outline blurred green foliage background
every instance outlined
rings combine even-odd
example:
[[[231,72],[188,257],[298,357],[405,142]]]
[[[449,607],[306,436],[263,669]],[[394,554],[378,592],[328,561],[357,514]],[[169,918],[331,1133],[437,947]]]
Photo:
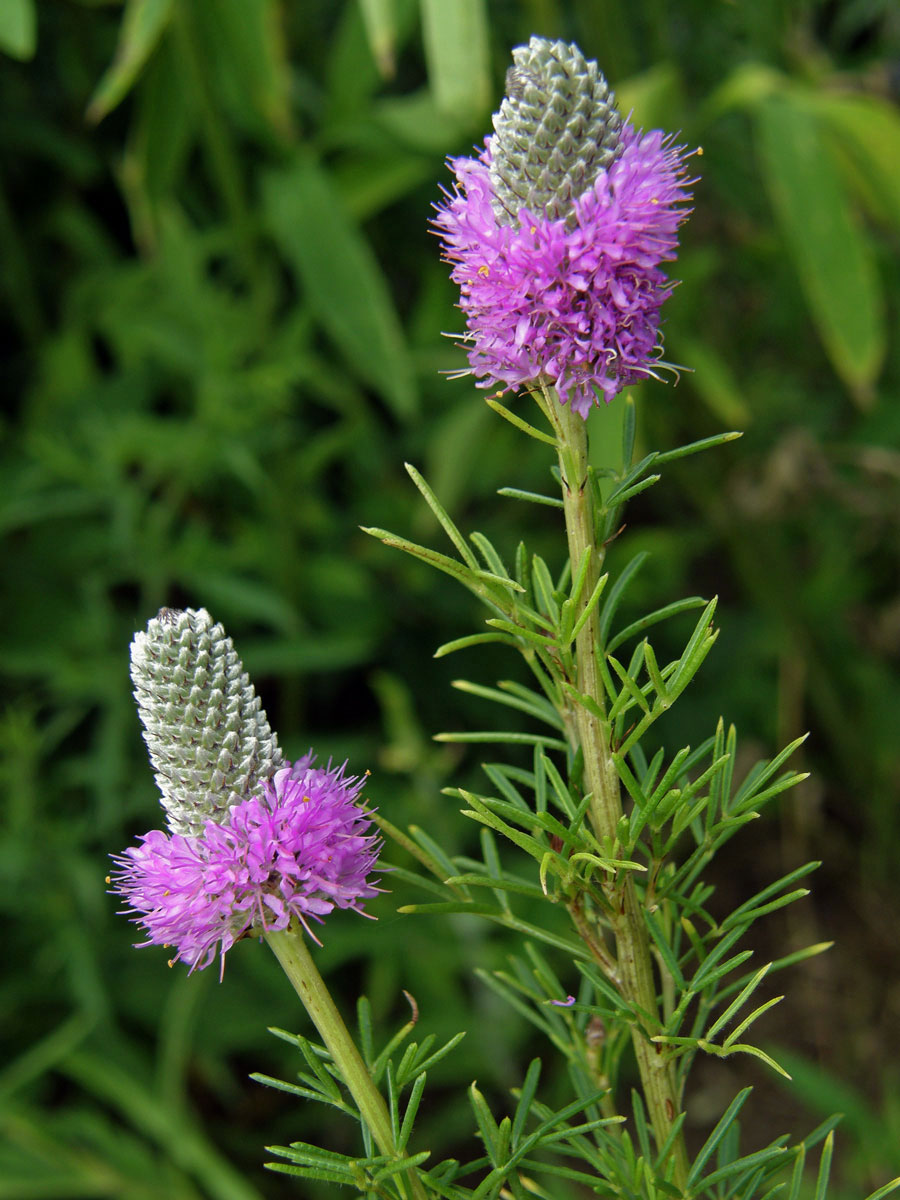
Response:
[[[500,653],[432,660],[433,649],[481,620],[470,596],[360,534],[360,523],[440,541],[401,464],[414,461],[462,527],[483,529],[511,554],[526,522],[530,546],[560,564],[558,514],[496,499],[500,485],[543,489],[549,462],[489,412],[470,382],[441,375],[462,365],[454,295],[427,224],[450,154],[467,153],[489,130],[511,47],[534,33],[575,41],[602,66],[637,124],[680,130],[701,176],[667,315],[667,358],[688,367],[677,387],[652,382],[636,390],[643,445],[661,448],[735,427],[747,436],[712,456],[687,460],[637,503],[611,558],[652,550],[631,600],[635,608],[690,593],[720,594],[722,637],[697,686],[661,733],[672,746],[704,738],[721,712],[761,754],[810,728],[804,759],[811,779],[718,870],[723,897],[734,897],[808,858],[823,858],[812,898],[772,921],[758,961],[833,936],[836,949],[784,978],[791,994],[768,1021],[772,1045],[796,1076],[787,1090],[756,1069],[750,1131],[759,1141],[843,1110],[836,1197],[856,1197],[900,1167],[900,951],[897,856],[900,839],[900,337],[900,12],[893,0],[305,0],[2,0],[0,19],[0,322],[8,400],[0,429],[1,900],[6,964],[0,984],[0,1198],[61,1196],[235,1200],[300,1194],[290,1182],[263,1172],[264,1144],[319,1137],[351,1153],[352,1131],[247,1080],[252,1069],[288,1076],[293,1068],[265,1026],[305,1027],[272,956],[251,942],[231,952],[225,979],[166,970],[163,952],[131,950],[135,934],[104,889],[109,855],[160,820],[128,685],[127,643],[160,606],[207,606],[231,633],[289,753],[317,750],[374,771],[368,795],[395,824],[418,823],[454,852],[472,836],[439,787],[475,776],[479,755],[430,742],[439,729],[480,727],[494,715],[449,686],[460,671],[488,684],[519,667]],[[470,1031],[435,1088],[420,1142],[445,1153],[469,1135],[465,1106],[438,1107],[473,1078],[500,1097],[520,1081],[526,1054],[548,1053],[471,973],[505,963],[506,935],[467,921],[397,917],[402,888],[375,904],[379,924],[331,920],[320,962],[348,1008],[363,989],[389,1027],[405,1019],[404,987],[417,997],[423,1032]],[[695,1141],[743,1082],[747,1066],[716,1063],[700,1072],[691,1107]],[[615,406],[591,417],[596,461],[614,459],[620,415]]]

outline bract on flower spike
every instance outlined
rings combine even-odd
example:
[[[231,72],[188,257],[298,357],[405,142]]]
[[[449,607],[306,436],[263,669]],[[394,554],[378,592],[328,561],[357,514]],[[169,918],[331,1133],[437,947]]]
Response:
[[[467,328],[462,340],[479,387],[507,389],[554,387],[560,400],[585,418],[601,396],[607,403],[624,387],[658,371],[661,366],[660,308],[674,287],[660,265],[676,256],[678,228],[689,213],[691,181],[686,178],[684,149],[660,131],[638,132],[615,110],[614,99],[595,62],[587,62],[576,46],[533,37],[527,47],[516,48],[507,78],[508,95],[494,119],[495,133],[477,158],[461,157],[450,161],[458,186],[438,208],[435,223],[456,283]]]
[[[131,675],[144,735],[171,831],[181,834],[199,833],[208,819],[224,821],[230,807],[252,794],[261,782],[271,777],[282,763],[282,752],[231,640],[205,609],[180,611],[163,608],[133,640],[131,647]]]

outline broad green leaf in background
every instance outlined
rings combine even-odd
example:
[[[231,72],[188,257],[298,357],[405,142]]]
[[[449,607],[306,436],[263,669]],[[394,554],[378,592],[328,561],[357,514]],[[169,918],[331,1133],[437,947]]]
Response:
[[[190,13],[184,19],[193,23],[193,37],[201,39],[199,50],[210,93],[225,101],[231,119],[237,127],[256,133],[274,131],[285,138],[291,135],[291,78],[288,51],[284,35],[282,7],[278,0],[193,0]]]
[[[421,15],[430,89],[439,110],[460,116],[476,118],[488,109],[491,99],[491,83],[488,48],[488,28],[484,0],[420,0]]]
[[[873,215],[892,223],[895,230],[900,231],[900,117],[895,106],[875,95],[839,95],[824,93],[813,96],[814,110],[822,119],[823,129],[834,142],[834,147],[842,158],[856,167],[851,180],[857,186],[861,197],[872,210]]]
[[[37,20],[34,0],[3,0],[0,4],[0,50],[13,57],[24,61],[32,58],[35,52],[37,40]]]
[[[264,220],[298,274],[313,313],[361,378],[378,390],[397,416],[405,419],[415,413],[417,402],[413,370],[404,334],[380,266],[356,225],[350,220],[338,192],[327,173],[311,158],[299,157],[289,168],[268,173],[262,184]]]
[[[119,31],[119,38],[114,59],[99,81],[87,108],[87,118],[97,123],[117,106],[133,86],[146,62],[157,45],[172,15],[174,0],[127,0]]]
[[[181,58],[172,41],[162,44],[145,72],[135,97],[134,114],[122,163],[120,178],[131,218],[133,235],[137,244],[147,253],[154,248],[159,235],[160,207],[174,191],[195,137],[198,123],[193,90],[182,86]]]
[[[372,53],[382,78],[392,78],[395,72],[396,63],[395,59],[397,30],[395,5],[394,0],[359,0],[366,33]]]
[[[850,209],[849,201],[828,146],[824,143],[820,123],[807,106],[786,95],[769,97],[760,104],[756,114],[762,167],[779,224],[795,264],[823,344],[834,367],[858,403],[868,402],[883,361],[886,345],[882,294],[869,247]]]

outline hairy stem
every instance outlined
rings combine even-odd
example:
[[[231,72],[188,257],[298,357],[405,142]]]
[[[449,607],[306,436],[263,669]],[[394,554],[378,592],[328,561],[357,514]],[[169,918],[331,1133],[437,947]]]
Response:
[[[631,1032],[645,1101],[659,1148],[667,1141],[679,1110],[674,1070],[660,1047],[649,1039],[659,1030],[659,1014],[648,934],[631,872],[626,872],[602,885],[610,905],[609,919],[615,938],[619,990],[634,1011]],[[588,448],[586,422],[567,405],[562,405],[553,389],[545,386],[535,397],[556,433],[570,562],[574,575],[587,547],[591,549],[590,564],[583,594],[589,597],[600,574],[605,549],[597,543],[592,490],[588,478]],[[590,821],[605,851],[614,857],[617,831],[623,812],[619,781],[612,755],[610,726],[606,720],[576,702],[573,715],[577,739],[583,753],[585,787],[591,792]],[[598,665],[600,649],[598,612],[596,608],[576,638],[577,690],[591,700],[599,713],[606,712],[606,698]],[[684,1139],[679,1133],[672,1148],[673,1182],[683,1190],[689,1169]]]
[[[341,1074],[378,1148],[386,1157],[396,1159],[398,1154],[387,1106],[339,1013],[307,947],[302,931],[295,925],[282,932],[268,932],[265,937],[302,1002]],[[408,1194],[415,1200],[426,1200],[425,1188],[413,1171],[407,1174]]]

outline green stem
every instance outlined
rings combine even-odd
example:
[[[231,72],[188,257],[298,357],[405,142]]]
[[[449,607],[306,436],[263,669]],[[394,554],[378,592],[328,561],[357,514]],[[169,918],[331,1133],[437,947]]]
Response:
[[[302,1002],[343,1078],[364,1121],[381,1153],[392,1160],[399,1157],[389,1113],[383,1097],[373,1081],[368,1069],[341,1017],[307,947],[302,931],[295,924],[285,931],[265,933],[265,937]],[[413,1171],[407,1175],[411,1196],[418,1200],[427,1200],[424,1187]]]
[[[648,933],[631,872],[624,872],[622,877],[603,885],[610,904],[609,919],[615,939],[619,987],[624,999],[638,1011],[630,1027],[646,1104],[659,1148],[667,1141],[679,1109],[674,1068],[658,1045],[649,1040],[661,1027]],[[574,573],[587,547],[591,549],[590,563],[583,595],[590,595],[600,574],[605,548],[597,544],[592,490],[589,482],[586,422],[567,405],[562,405],[553,389],[545,386],[535,398],[556,433],[569,554]],[[616,838],[623,811],[619,781],[612,755],[610,723],[579,704],[574,704],[574,726],[583,752],[585,783],[591,794],[590,820],[606,852],[614,855]],[[576,638],[577,691],[591,699],[601,714],[606,712],[606,699],[597,659],[600,647],[599,616],[596,608]],[[688,1174],[688,1158],[683,1136],[679,1134],[672,1149],[673,1182],[683,1190]]]

